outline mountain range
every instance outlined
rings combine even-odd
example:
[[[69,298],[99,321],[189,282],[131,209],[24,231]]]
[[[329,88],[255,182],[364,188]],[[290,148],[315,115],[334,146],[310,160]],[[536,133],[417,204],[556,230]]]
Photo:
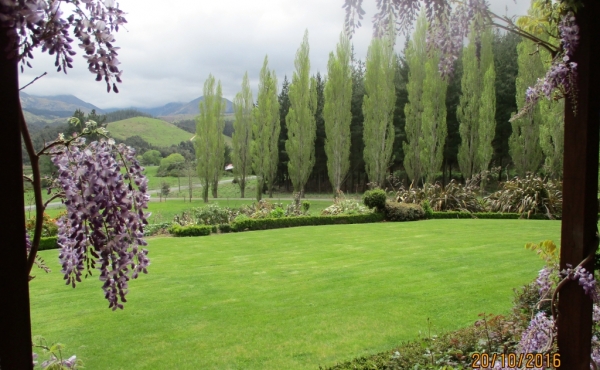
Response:
[[[157,107],[145,108],[147,107],[113,108],[103,109],[82,100],[72,95],[36,96],[21,92],[20,95],[22,108],[25,112],[25,116],[29,125],[39,126],[52,125],[56,123],[64,123],[64,118],[69,117],[78,109],[88,113],[94,110],[99,114],[103,114],[123,109],[134,109],[169,121],[173,121],[192,118],[199,114],[199,102],[203,100],[202,96],[189,102],[173,102]],[[225,113],[233,113],[233,103],[227,99],[223,98],[226,104],[226,108]]]

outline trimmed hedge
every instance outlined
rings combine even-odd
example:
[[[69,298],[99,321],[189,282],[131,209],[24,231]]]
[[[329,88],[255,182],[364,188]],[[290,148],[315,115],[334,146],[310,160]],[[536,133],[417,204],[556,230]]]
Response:
[[[363,195],[363,204],[369,208],[376,208],[380,211],[384,209],[387,199],[387,195],[385,191],[381,189],[370,190],[366,191]]]
[[[49,237],[42,237],[41,236],[38,251],[44,250],[57,249],[59,248],[57,242],[57,236],[51,236]]]
[[[144,227],[144,236],[153,236],[162,233],[168,232],[168,231],[172,224],[171,222],[163,222],[165,223],[153,224],[149,224]]]
[[[262,230],[301,226],[329,225],[338,224],[346,224],[371,223],[383,221],[384,217],[381,213],[367,213],[369,214],[349,215],[323,216],[305,216],[278,218],[250,219],[245,219],[233,222],[231,226],[233,231]]]
[[[425,218],[425,212],[421,206],[417,204],[396,202],[386,202],[384,210],[385,219],[389,221],[414,221],[419,220]]]
[[[475,213],[456,211],[449,211],[447,212],[433,212],[432,219],[451,219],[455,218],[464,219],[468,218],[489,219],[527,219],[527,214],[511,213],[480,212]],[[528,219],[543,220],[548,220],[547,216],[543,214],[532,214]]]
[[[220,232],[223,233],[228,233],[232,231],[232,226],[229,224],[220,224],[218,227]]]
[[[181,226],[178,224],[174,224],[169,228],[169,232],[173,235],[177,237],[200,236],[206,236],[211,234],[212,226],[204,225],[197,225]]]

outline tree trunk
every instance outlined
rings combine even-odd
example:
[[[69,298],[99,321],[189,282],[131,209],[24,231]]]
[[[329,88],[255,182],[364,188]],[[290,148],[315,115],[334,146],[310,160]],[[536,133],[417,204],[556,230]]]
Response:
[[[188,169],[188,185],[189,199],[191,203],[193,190],[192,177],[192,170],[190,169]]]
[[[214,181],[213,179],[212,190],[212,194],[213,198],[218,198],[218,189],[219,181],[218,177],[215,177]]]
[[[0,157],[4,159],[2,173],[4,178],[3,185],[5,211],[0,213],[0,235],[4,236],[0,254],[0,296],[4,303],[0,317],[0,366],[4,369],[32,369],[32,351],[27,262],[25,239],[23,183],[21,137],[19,125],[20,105],[17,60],[6,58],[9,51],[7,29],[0,28],[0,120],[2,127]]]
[[[209,182],[210,181],[206,180],[203,185],[203,199],[204,203],[208,203],[209,187]]]
[[[600,37],[600,5],[597,0],[584,0],[582,7],[576,16],[580,31],[580,42],[572,60],[577,63],[578,81],[577,113],[574,114],[572,101],[567,98],[565,104],[564,165],[563,200],[563,214],[561,234],[561,270],[569,265],[576,266],[584,259],[591,255],[591,260],[584,266],[588,270],[593,271],[594,262],[593,253],[598,242],[596,238],[598,203],[597,199],[598,183],[598,126],[600,121],[600,50],[596,44]],[[590,360],[592,329],[592,301],[576,281],[569,281],[559,293],[558,344],[562,369],[590,370]]]
[[[264,182],[262,179],[262,178],[257,177],[257,181],[256,196],[256,200],[259,201],[262,199],[262,194],[263,190]]]

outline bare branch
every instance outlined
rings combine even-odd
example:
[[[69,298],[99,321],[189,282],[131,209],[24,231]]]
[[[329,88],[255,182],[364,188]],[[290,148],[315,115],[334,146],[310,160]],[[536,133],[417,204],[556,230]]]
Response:
[[[23,91],[22,90],[36,82],[37,80],[47,75],[47,72],[44,72],[43,74],[37,77],[30,82],[26,85],[20,88],[19,91]]]

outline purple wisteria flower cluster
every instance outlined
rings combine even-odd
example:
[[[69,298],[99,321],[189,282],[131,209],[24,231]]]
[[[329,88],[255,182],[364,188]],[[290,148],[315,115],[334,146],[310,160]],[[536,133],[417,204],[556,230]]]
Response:
[[[557,267],[555,266],[547,266],[540,270],[538,276],[536,280],[536,285],[538,286],[539,296],[543,299],[549,296],[551,293],[555,284],[555,279]]]
[[[375,37],[381,36],[387,28],[389,21],[394,18],[398,30],[407,33],[411,28],[421,8],[425,7],[428,20],[432,26],[429,32],[428,43],[442,52],[438,68],[443,77],[452,74],[455,62],[463,46],[464,40],[471,31],[478,35],[489,24],[524,35],[526,32],[516,27],[510,18],[498,16],[489,11],[488,3],[484,0],[376,0],[378,11],[373,18]],[[561,17],[557,30],[560,35],[560,47],[552,51],[554,55],[551,65],[544,78],[538,80],[535,86],[528,88],[526,92],[526,104],[511,120],[519,119],[529,111],[543,95],[549,99],[569,98],[576,110],[577,92],[576,80],[577,76],[577,64],[571,60],[579,40],[579,31],[574,14],[570,11]],[[345,31],[351,36],[356,27],[360,26],[360,21],[365,13],[362,7],[363,0],[345,0],[343,7],[346,12]],[[504,21],[506,25],[495,23],[493,19]],[[554,94],[557,90],[561,94]]]
[[[146,273],[149,264],[148,251],[142,247],[147,245],[143,237],[143,230],[148,214],[144,213],[149,199],[147,192],[147,180],[142,173],[143,169],[135,157],[135,150],[122,144],[115,145],[113,140],[94,142],[86,147],[84,138],[76,138],[67,146],[55,146],[52,151],[52,161],[58,168],[58,183],[65,195],[64,203],[68,213],[59,220],[59,232],[58,243],[61,248],[60,258],[67,283],[75,287],[76,281],[80,282],[84,270],[90,274],[95,265],[99,264],[100,280],[104,282],[103,289],[111,309],[123,308],[130,278],[137,278],[140,272]]]
[[[553,294],[559,284],[559,280],[564,279],[578,281],[583,288],[586,294],[592,298],[594,302],[593,309],[593,322],[597,325],[600,321],[600,308],[598,305],[598,290],[594,275],[581,266],[574,268],[570,266],[560,272],[555,262],[548,261],[547,266],[539,271],[535,284],[537,285],[540,301],[546,299]],[[538,353],[547,353],[553,351],[556,338],[557,331],[555,319],[544,312],[540,311],[533,316],[526,330],[523,332],[516,351],[517,354]],[[598,366],[600,366],[600,341],[597,336],[593,336],[591,345],[592,349],[591,360]],[[498,361],[494,365],[486,370],[519,370],[516,368],[508,367]],[[540,370],[551,369],[550,363],[544,366],[536,369]],[[593,369],[592,364],[589,369]]]
[[[560,37],[560,48],[558,53],[554,57],[550,67],[543,78],[539,78],[534,86],[527,89],[526,94],[526,103],[523,109],[516,115],[511,120],[517,119],[521,117],[534,106],[541,97],[545,97],[550,100],[562,98],[566,97],[570,99],[574,107],[576,107],[577,97],[577,87],[576,83],[577,73],[577,63],[571,61],[579,42],[579,31],[574,14],[570,12],[563,16],[558,26]],[[556,91],[560,93],[555,96]]]
[[[552,317],[547,317],[544,312],[538,312],[531,321],[528,327],[524,332],[519,343],[518,350],[519,353],[542,353],[551,349],[555,337],[556,339],[556,333],[555,322]]]
[[[55,64],[56,70],[66,72],[67,68],[72,68],[73,57],[76,53],[71,45],[74,41],[73,36],[80,41],[79,47],[84,49],[89,71],[96,75],[96,81],[104,80],[107,85],[107,90],[118,92],[116,85],[112,80],[121,81],[120,77],[119,62],[117,58],[119,48],[113,45],[114,39],[113,32],[117,32],[122,25],[126,23],[125,14],[113,0],[0,0],[0,27],[10,29],[12,46],[9,51],[9,57],[19,57],[22,72],[25,64],[31,67],[28,59],[33,59],[32,49],[41,46],[43,52],[47,52],[51,55],[56,55]],[[62,10],[66,4],[73,8],[72,14],[65,18]]]
[[[593,273],[588,272],[584,267],[578,266],[574,269],[569,265],[567,263],[567,269],[561,270],[561,277],[566,278],[577,281],[583,288],[585,293],[595,302],[599,302],[599,296],[596,287],[596,281],[594,277]]]
[[[452,74],[455,61],[462,50],[464,38],[468,35],[473,20],[477,18],[481,22],[475,22],[475,31],[480,31],[484,25],[483,20],[486,16],[488,6],[485,0],[470,0],[460,1],[438,0],[376,0],[378,11],[373,17],[374,31],[374,37],[381,37],[388,28],[389,22],[392,18],[396,22],[397,30],[406,34],[410,30],[416,19],[421,8],[425,9],[428,21],[433,26],[429,32],[428,44],[441,51],[441,58],[439,64],[439,69],[443,77]],[[360,21],[365,13],[362,7],[362,0],[345,0],[343,7],[346,11],[345,28],[347,33],[351,35],[356,27],[360,26]],[[455,6],[450,5],[454,2]]]
[[[41,363],[41,369],[52,369],[56,368],[65,369],[73,369],[77,368],[77,364],[78,364],[76,356],[74,355],[67,359],[60,359],[53,355],[51,355],[51,358]]]

